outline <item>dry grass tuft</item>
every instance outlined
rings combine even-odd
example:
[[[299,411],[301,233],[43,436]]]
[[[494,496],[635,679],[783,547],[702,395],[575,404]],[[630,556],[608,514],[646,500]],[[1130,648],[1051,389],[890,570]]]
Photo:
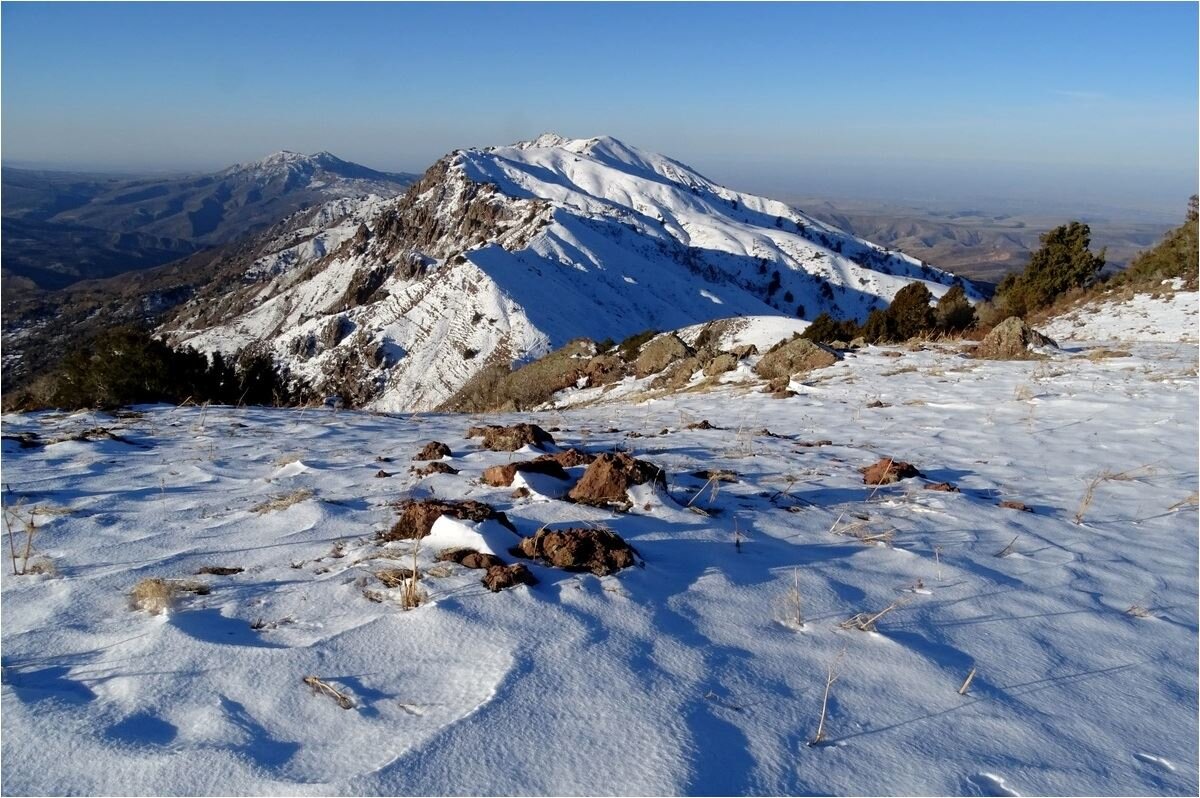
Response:
[[[1116,473],[1108,469],[1103,470],[1089,481],[1079,507],[1074,517],[1074,521],[1077,525],[1082,523],[1085,516],[1093,501],[1097,488],[1106,481],[1132,481],[1154,474],[1154,468],[1150,465],[1144,465],[1139,467]]]
[[[170,609],[181,594],[208,595],[212,590],[204,582],[192,580],[169,580],[155,577],[141,580],[134,587],[130,595],[130,607],[134,610],[142,610],[156,615]]]
[[[159,578],[147,578],[138,582],[133,589],[130,596],[130,609],[145,611],[156,616],[170,609],[178,595],[179,591],[175,583]]]
[[[302,488],[289,493],[276,496],[261,503],[252,508],[252,512],[260,515],[275,511],[284,509],[313,497],[313,490]]]
[[[1194,493],[1170,506],[1167,510],[1172,511],[1186,507],[1195,507],[1200,506],[1200,493]]]
[[[862,521],[857,521],[840,527],[836,521],[830,532],[835,535],[850,537],[866,545],[875,545],[892,546],[895,530],[893,529],[880,530],[872,528],[868,522]]]

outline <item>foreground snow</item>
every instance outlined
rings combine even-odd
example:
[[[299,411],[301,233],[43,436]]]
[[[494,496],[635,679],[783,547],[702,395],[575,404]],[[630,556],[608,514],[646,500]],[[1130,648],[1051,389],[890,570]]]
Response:
[[[4,441],[6,499],[39,506],[37,548],[56,562],[58,576],[3,576],[3,792],[14,793],[577,794],[1195,794],[1197,790],[1197,395],[1195,346],[1137,343],[1128,357],[1089,360],[1084,346],[1039,363],[986,363],[964,359],[951,347],[889,357],[874,347],[812,377],[794,398],[776,401],[739,383],[637,405],[617,404],[521,416],[552,429],[560,445],[629,450],[668,469],[671,495],[641,493],[632,513],[621,515],[478,484],[481,469],[510,459],[462,438],[471,418],[223,408],[146,408],[140,417],[44,414],[5,417],[6,436],[32,430],[48,440],[101,424],[137,443],[68,441],[28,450]],[[388,502],[411,495],[476,498],[504,509],[525,536],[547,522],[603,522],[632,542],[646,563],[605,579],[531,566],[541,583],[491,595],[472,571],[431,563],[435,547],[476,538],[500,554],[517,538],[496,525],[440,524],[418,553],[429,601],[410,612],[371,573],[410,562],[409,544],[372,541],[396,517]],[[197,578],[212,588],[158,617],[127,609],[127,593],[139,579],[155,576]],[[961,493],[929,492],[920,478],[876,490],[863,485],[857,469],[882,457],[903,458]],[[431,438],[449,443],[459,475],[409,475],[410,457]],[[831,691],[826,745],[812,747],[828,665],[840,673]],[[873,634],[839,629],[841,620],[895,603]],[[314,674],[352,697],[349,711],[301,683]],[[689,472],[717,467],[739,474],[715,494]],[[797,579],[806,623],[796,630],[786,596]],[[313,495],[281,510],[258,505],[302,488]],[[212,565],[246,568],[235,576],[189,576]],[[865,545],[852,535],[890,533],[893,546]],[[1021,500],[1031,513],[996,506],[999,500]],[[966,696],[957,692],[971,669],[978,669]],[[685,430],[702,418],[721,429]]]

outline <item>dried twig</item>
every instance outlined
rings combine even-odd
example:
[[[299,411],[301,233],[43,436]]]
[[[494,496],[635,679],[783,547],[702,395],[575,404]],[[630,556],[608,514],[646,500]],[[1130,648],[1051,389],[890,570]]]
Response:
[[[1008,545],[994,555],[999,558],[1007,557],[1015,551],[1015,544],[1020,536],[1019,534],[1013,538]]]
[[[355,704],[351,698],[334,687],[329,683],[322,680],[314,675],[310,675],[303,678],[303,682],[312,688],[314,694],[323,694],[327,695],[335,700],[341,708],[348,710],[355,708]]]
[[[875,631],[875,623],[887,613],[897,609],[901,606],[900,602],[894,602],[875,614],[863,612],[855,615],[839,624],[839,627],[845,629],[856,629],[860,631],[868,632]]]

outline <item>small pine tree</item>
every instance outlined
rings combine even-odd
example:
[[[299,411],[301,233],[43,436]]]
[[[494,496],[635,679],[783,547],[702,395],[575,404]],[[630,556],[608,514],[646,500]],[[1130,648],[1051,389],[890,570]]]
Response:
[[[869,343],[892,342],[898,340],[891,317],[885,310],[877,309],[871,311],[860,335]]]
[[[933,298],[927,287],[922,282],[913,282],[898,291],[887,311],[890,322],[891,340],[906,340],[934,328],[936,321],[935,313],[930,304]]]
[[[1090,251],[1090,226],[1074,221],[1046,232],[1040,237],[1041,247],[1031,255],[1030,262],[1022,273],[1006,275],[997,289],[997,302],[1009,315],[1021,315],[1050,305],[1055,299],[1071,289],[1087,287],[1096,281],[1105,263],[1105,251],[1095,254]]]
[[[957,282],[938,300],[935,311],[937,328],[948,333],[957,333],[971,328],[977,323],[976,311],[967,298],[961,283]]]

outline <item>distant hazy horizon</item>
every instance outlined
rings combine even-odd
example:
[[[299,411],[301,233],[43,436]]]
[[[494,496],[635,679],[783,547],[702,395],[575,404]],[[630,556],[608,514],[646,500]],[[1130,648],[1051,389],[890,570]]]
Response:
[[[2,162],[10,166],[133,173],[211,171],[281,150],[322,151],[384,171],[420,172],[452,148],[506,144],[551,130],[574,137],[611,134],[633,145],[669,155],[732,187],[763,194],[1034,207],[1043,210],[1087,205],[1175,216],[1197,188],[1197,4],[855,4],[709,5],[75,4],[4,4]]]

